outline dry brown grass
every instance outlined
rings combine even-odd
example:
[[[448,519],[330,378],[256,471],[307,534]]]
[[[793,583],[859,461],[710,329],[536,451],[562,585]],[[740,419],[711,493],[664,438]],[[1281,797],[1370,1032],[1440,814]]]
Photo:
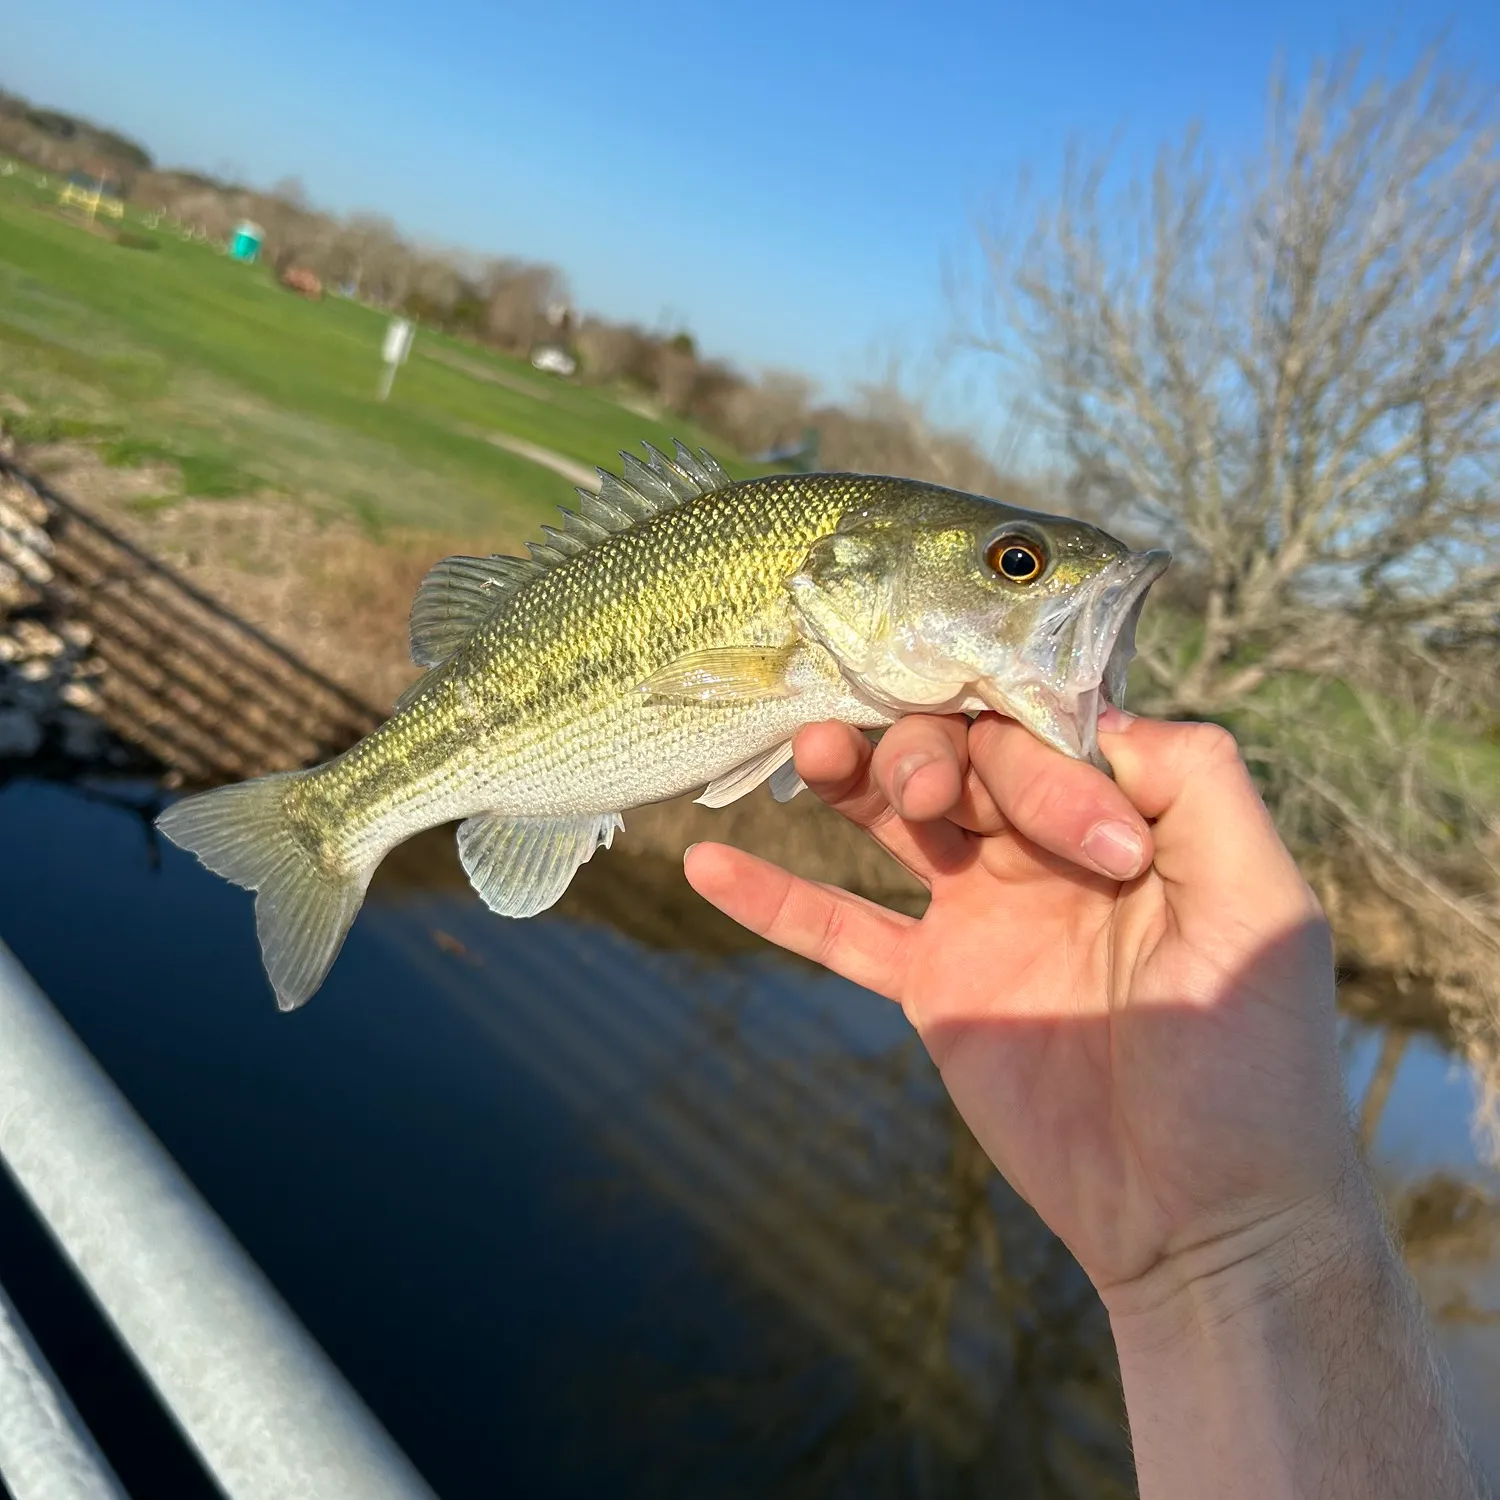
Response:
[[[274,637],[321,672],[380,709],[387,709],[416,673],[407,650],[406,623],[412,598],[423,575],[438,559],[456,551],[493,551],[511,544],[511,538],[444,535],[422,531],[395,532],[376,538],[349,521],[322,522],[290,503],[260,500],[186,501],[146,513],[95,503],[102,517],[244,619]]]

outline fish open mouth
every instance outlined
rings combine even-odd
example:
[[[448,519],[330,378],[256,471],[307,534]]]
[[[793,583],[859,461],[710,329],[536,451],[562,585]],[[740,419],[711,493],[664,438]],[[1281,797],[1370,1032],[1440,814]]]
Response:
[[[1061,597],[1055,610],[1040,618],[1021,656],[1020,671],[1008,682],[975,685],[985,704],[1024,723],[1049,743],[1108,772],[1110,767],[1097,746],[1098,715],[1107,703],[1123,708],[1128,667],[1136,653],[1135,632],[1147,592],[1171,562],[1170,552],[1154,550],[1127,554],[1108,566],[1082,596]]]
[[[1133,554],[1124,559],[1120,578],[1106,578],[1093,611],[1099,651],[1102,655],[1102,668],[1098,674],[1098,685],[1105,701],[1123,709],[1128,668],[1136,653],[1135,633],[1147,592],[1162,575],[1171,561],[1171,554],[1163,549]]]

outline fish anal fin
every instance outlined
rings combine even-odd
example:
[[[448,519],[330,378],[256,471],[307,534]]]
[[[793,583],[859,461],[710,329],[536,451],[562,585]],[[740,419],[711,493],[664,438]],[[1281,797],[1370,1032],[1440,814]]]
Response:
[[[796,690],[787,677],[794,646],[767,647],[735,646],[705,649],[685,655],[654,672],[637,686],[641,694],[684,702],[715,703],[751,702],[791,696]]]
[[[614,833],[624,826],[619,812],[559,818],[516,817],[498,813],[480,813],[461,823],[457,836],[460,860],[471,883],[488,908],[500,915],[515,918],[530,917],[553,906],[565,892],[578,868],[589,860],[598,847],[610,847]]]

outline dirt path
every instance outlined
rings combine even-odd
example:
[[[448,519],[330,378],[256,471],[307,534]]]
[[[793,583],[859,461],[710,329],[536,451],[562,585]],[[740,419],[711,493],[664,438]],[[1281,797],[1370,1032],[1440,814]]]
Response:
[[[529,461],[552,470],[576,485],[597,491],[599,480],[595,471],[554,451],[504,433],[489,433],[485,435],[489,442]]]
[[[500,386],[536,400],[555,405],[555,397],[547,390],[536,383],[481,363],[440,347],[420,347],[419,351],[422,357],[450,367],[474,379]]]

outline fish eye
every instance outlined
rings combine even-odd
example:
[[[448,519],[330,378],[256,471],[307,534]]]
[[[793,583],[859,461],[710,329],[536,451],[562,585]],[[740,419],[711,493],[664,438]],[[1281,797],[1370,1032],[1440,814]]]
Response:
[[[1038,579],[1046,565],[1046,558],[1040,546],[1028,537],[1005,533],[991,541],[985,550],[985,562],[992,570],[1013,583],[1028,583]]]

